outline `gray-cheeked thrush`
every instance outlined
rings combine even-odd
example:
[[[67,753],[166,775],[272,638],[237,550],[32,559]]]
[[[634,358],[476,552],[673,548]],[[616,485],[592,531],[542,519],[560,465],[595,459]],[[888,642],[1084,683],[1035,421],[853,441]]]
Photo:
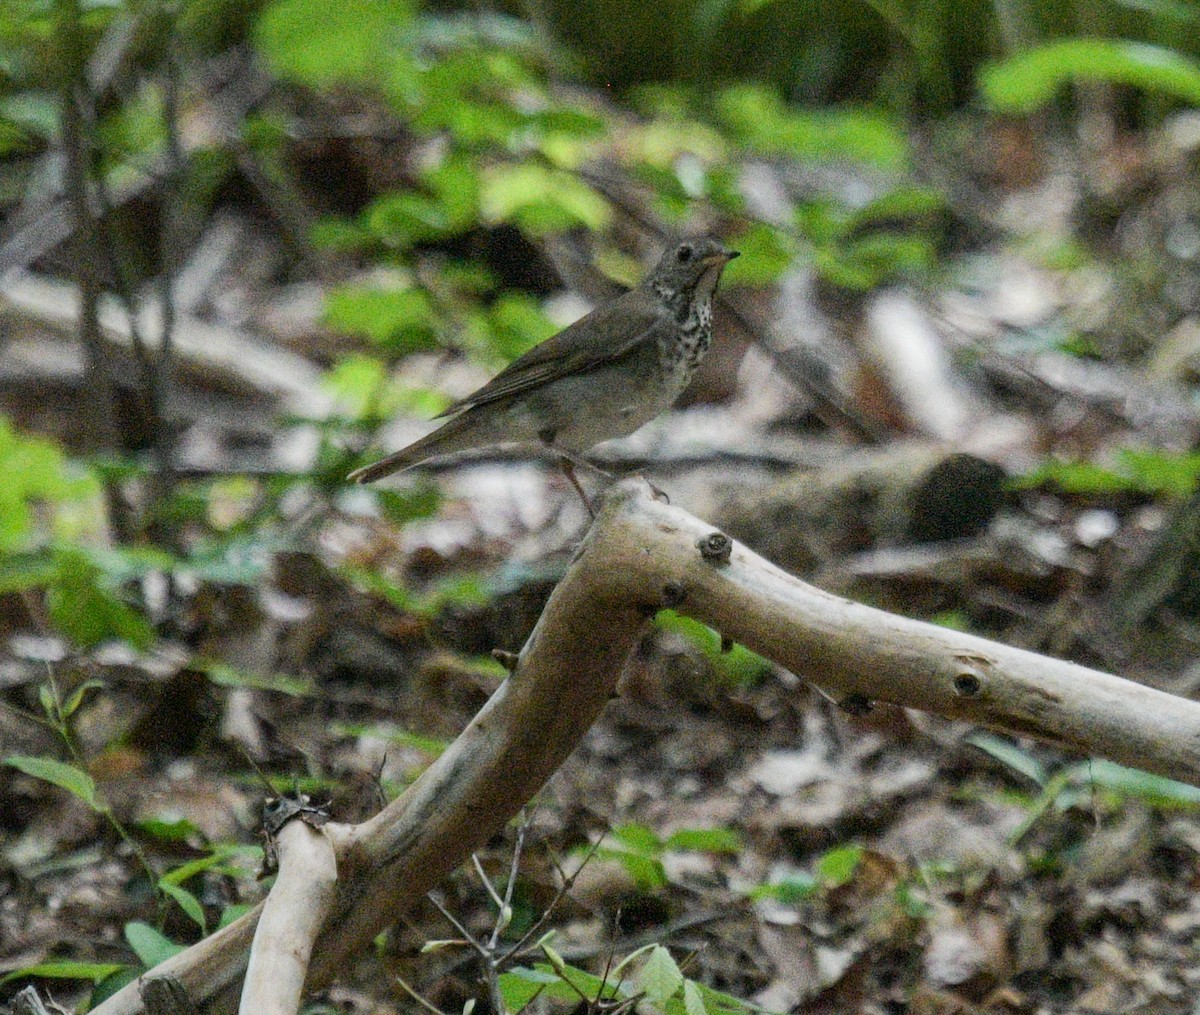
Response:
[[[628,435],[667,409],[683,391],[710,345],[712,337],[712,298],[725,265],[739,254],[712,237],[688,238],[669,249],[641,285],[597,309],[516,359],[495,378],[442,413],[450,419],[430,434],[373,464],[350,473],[349,480],[367,483],[438,456],[509,442],[541,443],[559,454],[565,472],[591,510],[570,466],[574,463],[596,468],[578,456],[600,442]]]

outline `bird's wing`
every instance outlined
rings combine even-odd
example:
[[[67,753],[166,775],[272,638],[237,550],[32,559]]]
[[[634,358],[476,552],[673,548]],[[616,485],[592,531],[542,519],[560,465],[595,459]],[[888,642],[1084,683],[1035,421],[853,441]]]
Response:
[[[669,325],[670,321],[658,300],[642,289],[635,289],[598,308],[557,334],[524,353],[484,386],[447,408],[440,416],[445,416],[531,390],[566,375],[585,371],[621,357],[644,342],[656,340],[659,328]]]

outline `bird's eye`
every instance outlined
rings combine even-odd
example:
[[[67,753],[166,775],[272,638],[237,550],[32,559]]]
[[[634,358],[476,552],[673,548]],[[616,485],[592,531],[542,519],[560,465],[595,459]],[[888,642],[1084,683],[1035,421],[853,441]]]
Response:
[[[686,263],[693,257],[693,250],[690,245],[684,244],[679,247],[677,253],[677,258],[680,263]]]

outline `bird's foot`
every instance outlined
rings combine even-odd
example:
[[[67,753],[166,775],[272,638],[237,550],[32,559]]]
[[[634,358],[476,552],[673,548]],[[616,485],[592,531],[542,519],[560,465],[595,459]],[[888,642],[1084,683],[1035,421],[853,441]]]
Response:
[[[670,498],[668,494],[654,483],[644,473],[638,472],[632,474],[629,478],[637,479],[645,483],[650,489],[654,499],[670,504]]]
[[[595,519],[596,513],[591,502],[579,482],[575,472],[575,464],[573,460],[564,455],[560,455],[558,462],[560,469],[571,484],[580,498],[590,518]]]

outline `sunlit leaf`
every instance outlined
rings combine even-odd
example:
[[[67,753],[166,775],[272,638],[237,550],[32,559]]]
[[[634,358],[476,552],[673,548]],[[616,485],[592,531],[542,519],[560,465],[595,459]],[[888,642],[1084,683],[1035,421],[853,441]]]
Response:
[[[651,951],[640,971],[639,978],[640,987],[652,1001],[662,1004],[674,995],[683,985],[684,978],[677,964],[666,948],[658,944]]]
[[[116,972],[125,968],[122,964],[70,961],[50,961],[20,968],[0,976],[0,985],[16,980],[30,978],[87,980],[97,983]]]
[[[986,102],[997,111],[1015,114],[1030,113],[1050,102],[1062,86],[1071,81],[1084,80],[1126,85],[1167,94],[1194,106],[1200,106],[1200,65],[1176,50],[1125,40],[1093,38],[1077,38],[1048,43],[985,67],[979,75],[980,89]]]
[[[691,828],[678,830],[670,835],[664,843],[665,848],[673,850],[685,850],[715,853],[737,854],[743,846],[741,835],[734,829],[717,827],[715,828]]]
[[[178,885],[160,879],[158,886],[162,891],[176,901],[185,914],[199,927],[202,934],[207,934],[207,924],[203,907],[195,895]]]
[[[686,980],[683,986],[683,995],[686,1015],[707,1015],[707,1009],[698,986],[694,981]]]
[[[4,759],[4,763],[29,775],[50,783],[66,790],[97,812],[103,812],[106,808],[97,795],[95,782],[89,774],[69,764],[52,759],[32,756],[10,755]]]
[[[146,969],[150,969],[185,950],[183,946],[171,941],[158,931],[144,922],[135,921],[125,924],[124,932],[126,940]]]
[[[275,0],[262,11],[254,33],[256,44],[275,73],[311,85],[326,85],[340,81],[357,82],[370,80],[381,71],[391,47],[401,39],[413,16],[412,4],[400,0],[354,0],[350,2],[335,0]]]
[[[888,169],[906,169],[910,162],[908,142],[898,123],[882,112],[865,108],[806,110],[786,106],[777,93],[758,85],[739,85],[724,90],[717,98],[717,113],[733,134],[749,147],[766,154],[783,154],[809,161],[849,160]]]
[[[859,867],[863,856],[862,846],[849,845],[830,850],[821,856],[816,865],[817,876],[827,887],[837,887],[847,883],[853,878]]]
[[[403,353],[436,347],[436,315],[428,293],[418,288],[387,289],[373,286],[347,285],[333,289],[327,296],[323,322],[330,328],[348,334],[363,335],[395,352]]]

